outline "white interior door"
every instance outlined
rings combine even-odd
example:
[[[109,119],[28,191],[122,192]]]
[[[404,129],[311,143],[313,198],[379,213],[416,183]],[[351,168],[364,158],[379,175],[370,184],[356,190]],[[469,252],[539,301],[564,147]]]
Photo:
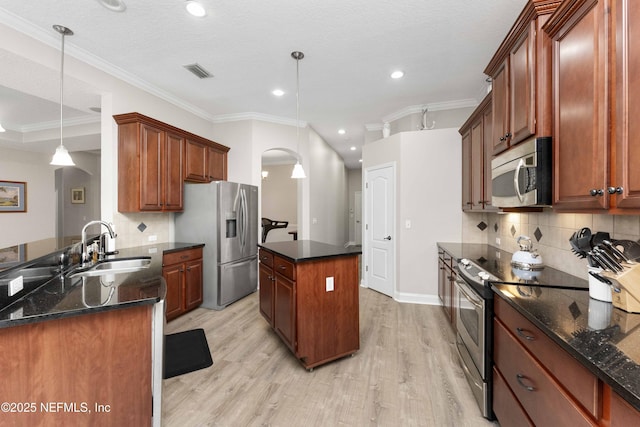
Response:
[[[362,245],[362,191],[355,191],[354,208],[354,235],[355,233],[354,239],[356,245]]]
[[[395,226],[395,166],[391,164],[367,169],[365,173],[365,242],[366,260],[365,269],[368,287],[389,296],[393,296],[395,284],[395,238],[394,234]]]

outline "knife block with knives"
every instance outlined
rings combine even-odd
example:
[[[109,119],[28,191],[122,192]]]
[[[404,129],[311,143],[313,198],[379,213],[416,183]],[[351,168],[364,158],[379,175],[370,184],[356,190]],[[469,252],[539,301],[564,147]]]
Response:
[[[604,271],[599,273],[613,282],[612,287],[612,304],[616,307],[631,313],[640,313],[640,264],[626,265],[621,272]]]

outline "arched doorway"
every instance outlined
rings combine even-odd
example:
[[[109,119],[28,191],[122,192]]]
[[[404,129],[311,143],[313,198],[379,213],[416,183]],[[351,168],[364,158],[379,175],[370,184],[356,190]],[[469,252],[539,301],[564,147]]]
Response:
[[[292,169],[297,160],[296,153],[290,150],[282,148],[276,148],[263,152],[261,166],[261,217],[278,222],[282,228],[271,229],[266,236],[266,242],[283,241],[295,239],[299,230],[298,211],[298,190],[299,180],[291,178]]]

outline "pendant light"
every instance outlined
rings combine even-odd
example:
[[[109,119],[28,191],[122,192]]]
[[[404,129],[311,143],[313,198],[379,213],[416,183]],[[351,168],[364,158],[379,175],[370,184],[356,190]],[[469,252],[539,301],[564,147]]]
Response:
[[[65,36],[74,35],[73,31],[66,27],[59,25],[54,25],[53,29],[61,34],[62,40],[61,56],[60,79],[60,144],[57,148],[50,164],[60,166],[74,166],[75,164],[63,144],[63,92],[64,70],[64,42]]]
[[[295,51],[290,54],[296,61],[296,126],[297,155],[297,159],[296,163],[292,172],[291,178],[295,179],[299,179],[306,178],[304,170],[299,160],[300,156],[299,125],[299,60],[304,59],[304,53],[297,51]]]
[[[5,132],[6,131],[2,126],[0,123],[0,132]]]

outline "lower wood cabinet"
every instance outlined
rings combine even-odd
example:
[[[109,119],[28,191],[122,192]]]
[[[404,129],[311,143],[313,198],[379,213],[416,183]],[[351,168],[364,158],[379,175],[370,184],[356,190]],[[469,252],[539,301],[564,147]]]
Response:
[[[597,425],[602,413],[602,404],[600,395],[601,385],[598,379],[583,366],[501,298],[495,298],[495,306],[493,359],[494,357],[494,396],[493,409],[501,426],[524,425],[517,418],[517,413],[522,410],[533,424],[538,425],[588,426]]]
[[[167,292],[165,300],[167,321],[173,320],[183,314],[200,306],[203,301],[203,269],[202,248],[196,248],[173,252],[163,255],[163,273],[167,286]]]
[[[353,255],[293,262],[261,247],[259,254],[260,265],[259,269],[260,291],[259,289],[260,312],[279,337],[300,361],[304,367],[308,369],[354,353],[359,349],[359,303],[358,280],[358,255]],[[326,285],[326,277],[332,277],[334,281],[334,289],[328,292]]]

